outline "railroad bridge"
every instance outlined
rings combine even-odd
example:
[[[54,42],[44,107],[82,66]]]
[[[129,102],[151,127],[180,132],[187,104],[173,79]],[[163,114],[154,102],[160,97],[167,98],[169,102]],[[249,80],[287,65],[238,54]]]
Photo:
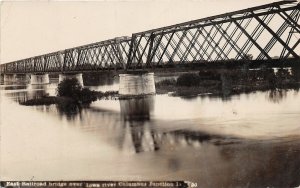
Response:
[[[16,74],[31,74],[31,84],[49,83],[48,74],[55,73],[60,73],[60,80],[64,79],[68,77],[80,77],[80,73],[87,72],[116,71],[121,73],[125,71],[138,70],[149,70],[153,71],[164,68],[176,65],[187,66],[207,63],[241,61],[241,60],[254,61],[263,61],[268,62],[275,59],[280,60],[300,60],[300,27],[299,23],[300,11],[300,3],[296,1],[279,1],[277,2],[218,15],[177,24],[132,34],[132,37],[119,37],[112,39],[67,49],[3,64],[0,65],[0,72],[6,76]],[[128,83],[135,80],[136,74],[130,78],[123,74],[120,79]],[[152,80],[153,74],[145,77],[139,77],[140,80]]]

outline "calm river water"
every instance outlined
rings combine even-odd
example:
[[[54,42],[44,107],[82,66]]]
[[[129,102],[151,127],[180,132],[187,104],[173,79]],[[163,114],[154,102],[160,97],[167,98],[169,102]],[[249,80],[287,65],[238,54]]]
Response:
[[[225,100],[217,97],[201,96],[193,98],[172,97],[167,95],[157,95],[141,99],[119,100],[99,100],[91,104],[89,108],[67,111],[54,105],[46,106],[21,106],[19,102],[46,94],[55,95],[56,83],[45,86],[15,85],[1,85],[1,160],[0,167],[2,180],[187,180],[197,182],[199,187],[263,187],[272,186],[287,187],[300,185],[300,92],[293,90],[259,92],[237,95]],[[118,89],[118,84],[116,80],[108,85],[103,84],[89,88],[102,91]]]

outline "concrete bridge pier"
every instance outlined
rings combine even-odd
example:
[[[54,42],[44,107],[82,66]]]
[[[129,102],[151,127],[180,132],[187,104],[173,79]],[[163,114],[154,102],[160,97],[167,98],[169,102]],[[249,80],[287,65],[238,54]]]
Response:
[[[59,83],[66,79],[73,79],[73,78],[77,79],[81,86],[83,86],[83,80],[82,73],[78,73],[80,74],[59,74]]]
[[[3,79],[4,83],[15,83],[16,81],[16,79],[17,75],[15,74],[4,74]]]
[[[0,73],[0,83],[3,83],[4,81],[4,74]]]
[[[125,96],[145,95],[154,94],[156,93],[155,87],[154,74],[155,73],[141,72],[130,72],[128,73],[119,75],[120,79],[119,86],[119,94]]]
[[[30,84],[35,85],[45,84],[49,84],[50,83],[49,80],[49,75],[47,74],[31,74],[30,77]]]
[[[30,75],[28,74],[17,74],[16,77],[15,76],[17,82],[20,83],[26,83],[26,84],[30,82]]]

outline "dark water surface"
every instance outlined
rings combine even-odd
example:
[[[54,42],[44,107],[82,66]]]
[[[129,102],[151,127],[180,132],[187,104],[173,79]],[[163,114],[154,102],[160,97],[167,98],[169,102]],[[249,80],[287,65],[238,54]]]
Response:
[[[142,99],[118,100],[103,100],[92,103],[90,108],[66,110],[55,105],[45,106],[22,106],[17,103],[30,99],[39,97],[46,94],[55,95],[56,83],[44,86],[16,85],[1,85],[1,150],[0,167],[2,180],[187,180],[197,182],[199,187],[295,187],[300,185],[300,92],[292,90],[280,90],[237,95],[225,100],[221,98],[205,96],[187,99],[165,95],[150,96]],[[103,91],[119,89],[116,81],[108,85],[90,86],[90,88]]]

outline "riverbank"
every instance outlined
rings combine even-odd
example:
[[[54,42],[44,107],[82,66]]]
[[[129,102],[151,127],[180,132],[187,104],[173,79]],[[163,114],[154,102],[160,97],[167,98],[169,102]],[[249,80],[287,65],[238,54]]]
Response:
[[[294,67],[273,70],[273,69],[263,67],[259,69],[249,69],[245,68],[233,69],[209,69],[195,70],[192,72],[179,72],[161,75],[158,78],[155,84],[156,90],[156,94],[169,94],[169,96],[192,97],[203,95],[227,97],[238,94],[251,92],[272,90],[272,91],[284,89],[294,89],[298,90],[300,87],[300,68]],[[145,96],[119,96],[118,91],[109,91],[105,92],[97,91],[92,91],[87,88],[81,88],[77,91],[70,92],[73,88],[68,86],[67,89],[63,90],[62,96],[44,96],[40,98],[25,101],[19,104],[28,106],[39,105],[46,105],[57,104],[63,106],[68,103],[68,104],[72,103],[81,106],[87,106],[92,102],[98,100],[107,100],[126,99],[143,97]]]
[[[162,94],[171,93],[172,96],[177,96],[188,97],[207,94],[222,96],[228,96],[236,94],[253,92],[256,91],[262,91],[280,89],[300,89],[300,68],[279,69],[275,72],[271,69],[263,69],[252,70],[246,69],[237,69],[231,70],[227,69],[217,70],[205,70],[199,71],[195,73],[187,73],[181,74],[176,80],[175,78],[162,80],[156,83],[156,90],[157,94]]]

